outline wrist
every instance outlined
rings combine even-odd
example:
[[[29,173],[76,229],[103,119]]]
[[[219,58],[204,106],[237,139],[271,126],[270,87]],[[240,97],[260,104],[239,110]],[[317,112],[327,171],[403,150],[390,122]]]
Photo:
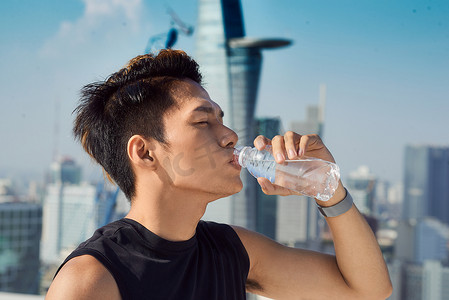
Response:
[[[316,199],[315,200],[317,205],[323,207],[327,207],[332,206],[338,203],[344,199],[346,197],[347,191],[342,184],[340,180],[337,188],[335,191],[334,195],[327,201],[323,201]]]
[[[335,203],[329,203],[332,205],[320,205],[317,200],[317,205],[318,209],[320,212],[324,217],[335,217],[343,214],[350,210],[353,205],[353,201],[352,197],[349,193],[344,187],[344,198],[339,201]]]

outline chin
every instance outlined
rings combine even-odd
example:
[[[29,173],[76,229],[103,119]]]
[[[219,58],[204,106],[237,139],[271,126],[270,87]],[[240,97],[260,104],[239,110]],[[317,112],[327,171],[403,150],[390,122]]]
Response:
[[[229,186],[222,189],[217,190],[213,193],[216,197],[211,201],[214,201],[218,199],[228,197],[233,195],[236,194],[241,191],[243,187],[243,184],[240,179],[239,182],[237,184],[229,185]]]
[[[240,181],[240,177],[239,180],[238,184],[228,187],[230,188],[226,191],[228,191],[228,194],[225,196],[230,196],[235,194],[239,192],[243,189],[243,184],[241,180]]]
[[[239,192],[243,189],[243,183],[240,177],[241,176],[237,177],[233,183],[229,185],[227,190],[230,192],[230,196],[231,195],[235,194]]]
[[[240,179],[240,183],[237,189],[236,188],[236,192],[233,194],[240,192],[243,188],[243,184],[241,180]]]

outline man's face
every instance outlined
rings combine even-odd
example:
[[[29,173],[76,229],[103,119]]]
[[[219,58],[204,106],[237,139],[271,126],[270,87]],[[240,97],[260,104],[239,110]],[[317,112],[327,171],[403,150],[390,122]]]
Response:
[[[212,200],[239,192],[243,186],[240,177],[240,167],[233,162],[233,151],[238,139],[235,132],[223,125],[223,113],[220,107],[210,99],[208,93],[198,84],[191,80],[187,79],[175,84],[172,94],[178,105],[167,111],[163,118],[166,139],[169,144],[169,150],[163,158],[162,164],[175,188],[198,193],[210,194]]]

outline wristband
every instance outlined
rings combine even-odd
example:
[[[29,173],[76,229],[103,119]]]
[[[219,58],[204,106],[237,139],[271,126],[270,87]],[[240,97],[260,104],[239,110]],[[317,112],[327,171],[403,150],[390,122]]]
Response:
[[[321,206],[317,204],[318,208],[318,209],[324,217],[335,217],[340,215],[346,212],[352,207],[353,201],[352,197],[349,193],[345,187],[346,193],[346,195],[344,199],[337,203],[331,206],[325,207]]]

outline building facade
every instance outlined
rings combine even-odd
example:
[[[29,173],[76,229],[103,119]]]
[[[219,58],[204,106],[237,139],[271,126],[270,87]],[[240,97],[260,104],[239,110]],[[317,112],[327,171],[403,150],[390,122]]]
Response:
[[[257,184],[256,187],[256,231],[265,235],[274,240],[276,240],[276,235],[277,209],[278,197],[275,195],[265,195]],[[256,123],[256,134],[266,136],[270,138],[281,133],[281,120],[278,118],[257,118]]]
[[[86,183],[78,185],[51,184],[47,186],[43,204],[43,220],[44,220],[42,237],[41,260],[46,264],[60,264],[69,252],[73,250],[82,242],[88,238],[91,237],[96,228],[95,211],[95,203],[96,189],[94,185]]]
[[[94,185],[81,181],[81,168],[71,159],[65,158],[52,164],[50,168],[51,173],[50,180],[46,187],[43,202],[43,223],[41,253],[41,260],[45,265],[60,264],[67,254],[82,242],[92,235],[96,227],[96,188]]]
[[[40,205],[21,202],[15,202],[11,203],[0,203],[0,291],[30,294],[37,294],[39,291],[39,271],[40,267],[39,256],[40,243],[42,227],[42,209]]]
[[[240,0],[198,0],[198,11],[197,37],[195,59],[199,64],[204,80],[204,85],[212,100],[219,104],[225,113],[224,123],[239,135],[239,145],[251,145],[255,136],[255,121],[254,117],[262,59],[261,50],[265,48],[274,48],[289,45],[290,41],[278,39],[251,39],[245,38],[243,15]],[[204,218],[237,225],[256,230],[256,182],[247,171],[241,175],[244,186],[241,192],[226,199],[222,199],[209,205]]]
[[[320,229],[323,225],[321,220],[313,198],[302,196],[291,195],[283,197],[282,201],[278,201],[277,214],[277,218],[276,237],[279,242],[293,246],[295,245],[312,249],[316,249],[317,245],[313,245],[320,242]],[[323,84],[320,88],[320,100],[319,105],[310,105],[306,108],[305,115],[305,120],[301,121],[296,121],[291,123],[289,129],[303,135],[308,134],[317,134],[322,137],[323,133],[324,121],[325,97],[326,89]]]
[[[393,293],[388,299],[391,300],[449,300],[449,268],[443,265],[440,261],[432,260],[427,260],[420,264],[402,264],[397,262],[392,265],[389,265],[389,270],[392,275]]]
[[[360,166],[357,170],[350,173],[346,181],[346,187],[350,193],[353,198],[354,202],[359,210],[366,215],[374,215],[374,205],[375,193],[376,189],[377,179],[374,175],[370,173],[369,169],[365,166]]]
[[[49,183],[77,184],[81,182],[82,171],[80,166],[71,158],[67,157],[63,157],[58,161],[53,162],[50,167],[50,174]]]
[[[449,259],[448,245],[449,241],[449,226],[441,222],[435,218],[431,218],[427,217],[419,220],[412,219],[400,222],[398,229],[398,234],[395,249],[395,257],[405,262],[412,263],[423,263],[427,260],[432,260],[445,261]]]
[[[435,217],[445,224],[449,224],[449,147],[438,147],[432,146],[418,145],[416,146],[407,146],[405,150],[404,191],[403,219],[419,219],[428,216]]]

